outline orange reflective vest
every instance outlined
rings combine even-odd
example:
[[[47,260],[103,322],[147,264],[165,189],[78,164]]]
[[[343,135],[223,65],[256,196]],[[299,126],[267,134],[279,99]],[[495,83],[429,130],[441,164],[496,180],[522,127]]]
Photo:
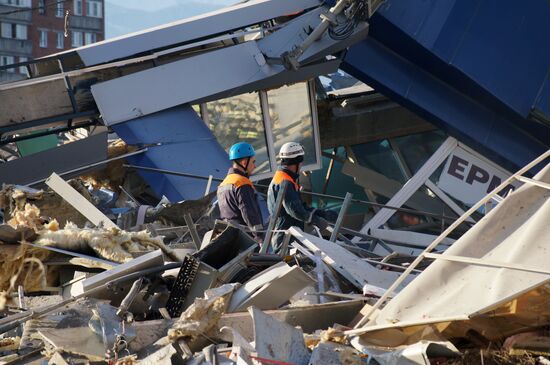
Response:
[[[300,187],[299,186],[292,178],[292,177],[285,172],[281,170],[277,170],[273,178],[273,183],[276,185],[280,185],[280,183],[284,180],[286,180],[292,183],[295,188],[296,191],[300,191]]]
[[[241,188],[240,187],[245,185],[249,185],[254,189],[253,183],[246,177],[239,174],[233,173],[232,174],[228,174],[224,180],[220,183],[220,186],[229,185],[233,185],[237,188]]]

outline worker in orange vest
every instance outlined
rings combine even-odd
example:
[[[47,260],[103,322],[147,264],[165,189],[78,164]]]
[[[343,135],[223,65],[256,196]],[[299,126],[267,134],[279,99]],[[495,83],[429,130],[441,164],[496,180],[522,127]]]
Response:
[[[279,191],[287,184],[286,191],[281,211],[275,225],[275,230],[278,231],[286,230],[294,225],[304,230],[305,223],[315,225],[322,231],[326,229],[328,225],[327,220],[334,221],[337,216],[334,212],[315,209],[307,206],[302,200],[300,195],[299,174],[304,158],[305,153],[301,144],[294,142],[284,143],[278,156],[280,160],[280,167],[276,172],[270,184],[268,191],[268,208],[271,215],[273,215],[276,208],[276,202]],[[284,236],[284,232],[274,232],[272,240],[272,246],[273,252],[277,253],[280,248]]]
[[[256,191],[249,177],[255,168],[255,152],[253,147],[248,143],[242,141],[231,146],[229,153],[229,158],[232,164],[225,179],[220,184],[217,191],[218,203],[221,218],[235,225],[247,227],[256,240],[260,241],[261,237],[259,231],[263,228],[260,208],[256,196]]]

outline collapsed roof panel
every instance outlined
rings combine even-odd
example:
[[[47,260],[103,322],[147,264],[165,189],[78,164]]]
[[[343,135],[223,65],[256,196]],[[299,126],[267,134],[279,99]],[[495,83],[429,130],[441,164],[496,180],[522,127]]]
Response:
[[[157,50],[228,32],[282,16],[299,13],[304,10],[322,5],[323,1],[317,0],[254,0],[237,4],[220,10],[185,19],[180,21],[149,29],[79,48],[75,51],[80,57],[86,67],[151,52]]]
[[[499,314],[521,314],[528,307],[511,306],[502,310],[508,303],[548,283],[548,261],[547,242],[550,236],[548,221],[550,214],[550,189],[527,183],[509,196],[458,240],[410,284],[388,303],[365,329],[370,332],[388,329],[395,334],[395,329],[412,326],[411,330],[404,329],[404,333],[417,332],[430,323],[448,322],[452,318],[459,319],[478,318],[490,312],[498,316],[484,316],[481,323],[463,323],[460,328],[465,332],[471,327],[485,329],[495,325],[498,329]],[[524,318],[520,322],[507,321],[506,330],[513,331],[545,320],[542,314],[547,313],[546,305],[536,306],[536,300],[531,300],[532,306],[528,306],[530,313],[523,313]],[[534,178],[542,182],[550,183],[550,164]],[[488,331],[485,335],[490,339],[494,332]],[[407,341],[407,336],[401,336],[401,340]],[[534,293],[535,298],[543,295]],[[368,337],[378,337],[372,333]],[[457,257],[464,260],[457,261]]]
[[[212,175],[217,178],[223,178],[229,166],[228,157],[204,122],[189,105],[168,110],[112,126],[115,131],[127,144],[145,146],[149,149],[145,153],[127,158],[130,163],[135,165],[189,173],[204,176]],[[206,185],[205,181],[170,175],[141,171],[139,172],[160,197],[164,195],[173,202],[185,199],[197,199],[203,195]]]
[[[281,29],[257,41],[251,41],[193,56],[148,70],[93,85],[92,93],[106,123],[110,125],[128,120],[182,104],[217,99],[252,91],[283,85],[291,81],[304,81],[309,74],[307,66],[294,71],[288,71],[281,63],[281,55],[292,50],[302,42],[307,35],[307,29],[318,27],[320,20],[319,14],[321,10],[317,10],[296,19]],[[338,61],[327,61],[325,57],[345,49],[352,42],[356,42],[366,37],[369,28],[365,22],[361,22],[352,31],[346,40],[336,40],[326,34],[305,51],[298,61],[302,63],[310,63],[314,61],[329,63],[325,69],[315,69],[316,73],[336,71],[329,64]]]
[[[107,159],[107,133],[103,132],[74,142],[62,145],[57,148],[50,149],[5,163],[0,164],[0,184],[30,184],[39,180],[44,179],[51,175],[52,171],[62,173],[101,161]]]
[[[544,1],[533,1],[519,7],[479,1],[425,3],[420,5],[414,2],[388,0],[370,20],[369,39],[351,47],[343,63],[343,69],[420,115],[462,142],[511,170],[523,166],[550,147],[549,103],[542,100],[550,100],[547,84],[550,55],[547,48],[540,46],[549,42],[549,33],[542,30],[550,6]]]

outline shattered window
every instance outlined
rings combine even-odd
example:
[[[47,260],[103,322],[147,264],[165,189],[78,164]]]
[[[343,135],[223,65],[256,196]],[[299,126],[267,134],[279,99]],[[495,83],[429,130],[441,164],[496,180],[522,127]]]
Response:
[[[421,133],[395,138],[394,140],[398,146],[405,161],[411,172],[415,174],[423,165],[435,152],[446,139],[446,135],[441,131],[432,131],[430,132]]]
[[[366,143],[351,146],[358,163],[363,166],[371,169],[393,180],[403,183],[407,181],[394,150],[391,147],[389,141],[385,139],[385,140]]]
[[[308,88],[308,84],[304,82],[271,90],[267,92],[268,102],[275,149],[277,154],[284,143],[293,141],[302,144],[305,150],[305,156],[304,165],[316,164],[317,161],[316,154],[314,134],[314,129],[310,107]]]
[[[259,94],[257,93],[249,93],[236,96],[211,102],[206,104],[208,126],[211,130],[222,147],[227,151],[233,144],[241,141],[251,143],[256,152],[256,167],[255,174],[265,173],[271,171],[265,136],[265,132]]]

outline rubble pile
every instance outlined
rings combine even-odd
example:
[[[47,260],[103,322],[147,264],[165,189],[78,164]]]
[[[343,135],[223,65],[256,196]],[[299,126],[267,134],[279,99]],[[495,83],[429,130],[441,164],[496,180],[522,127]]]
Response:
[[[342,240],[329,240],[330,232],[309,233],[292,226],[281,253],[259,253],[260,244],[241,228],[215,219],[211,194],[197,201],[165,202],[143,208],[127,198],[125,229],[114,224],[121,217],[111,212],[121,207],[83,209],[83,204],[94,202],[93,191],[80,200],[70,196],[81,183],[73,182],[50,191],[34,191],[6,185],[1,194],[7,222],[0,227],[0,364],[46,363],[53,364],[107,363],[112,364],[365,364],[545,364],[550,362],[550,314],[547,270],[542,268],[547,256],[542,240],[550,236],[547,223],[549,194],[545,189],[526,185],[510,195],[447,250],[448,260],[437,260],[414,271],[396,287],[394,283],[416,258],[403,255],[378,256],[347,230]],[[65,221],[67,211],[40,210],[45,200],[54,198],[71,206],[71,216],[83,215],[85,223]],[[519,238],[534,256],[511,249],[511,243]],[[468,257],[487,261],[479,265],[453,261],[453,257]],[[536,177],[544,182],[550,180],[549,167]],[[468,284],[477,279],[476,288]]]

